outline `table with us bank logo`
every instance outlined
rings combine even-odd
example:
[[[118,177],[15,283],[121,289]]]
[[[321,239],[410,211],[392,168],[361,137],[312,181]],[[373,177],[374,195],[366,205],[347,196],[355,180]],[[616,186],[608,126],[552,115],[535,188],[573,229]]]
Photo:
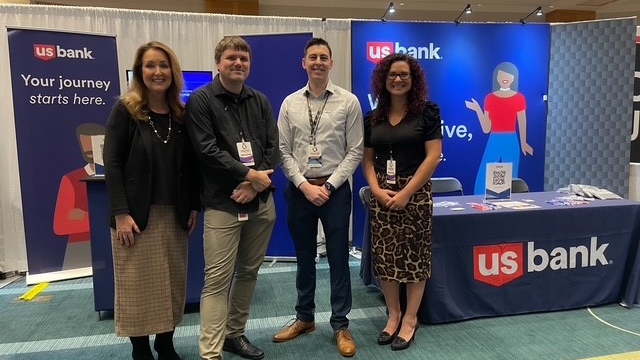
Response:
[[[493,207],[489,209],[483,206],[483,196],[434,197],[434,203],[446,201],[459,203],[453,207],[434,207],[432,257],[432,278],[428,280],[419,316],[421,322],[440,323],[482,317],[571,309],[617,302],[625,306],[640,306],[640,260],[638,250],[640,235],[640,203],[628,200],[596,200],[576,205],[552,205],[549,201],[564,195],[556,192],[512,194],[512,199],[523,205],[513,204],[513,208]],[[379,285],[371,272],[371,249],[367,222],[363,241],[361,277],[365,285]]]

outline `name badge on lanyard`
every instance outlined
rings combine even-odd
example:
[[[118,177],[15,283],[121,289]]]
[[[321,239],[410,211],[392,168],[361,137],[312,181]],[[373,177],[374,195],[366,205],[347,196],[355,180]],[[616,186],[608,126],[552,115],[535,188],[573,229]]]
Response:
[[[308,166],[311,168],[318,168],[322,167],[322,154],[321,149],[319,145],[310,145],[309,144],[307,154],[308,152]]]
[[[387,159],[386,174],[386,183],[389,184],[396,184],[396,161],[392,159],[388,160]]]
[[[239,158],[240,162],[246,166],[254,166],[255,164],[254,158],[252,150],[251,144],[252,143],[244,141],[243,141],[236,143],[239,156]]]

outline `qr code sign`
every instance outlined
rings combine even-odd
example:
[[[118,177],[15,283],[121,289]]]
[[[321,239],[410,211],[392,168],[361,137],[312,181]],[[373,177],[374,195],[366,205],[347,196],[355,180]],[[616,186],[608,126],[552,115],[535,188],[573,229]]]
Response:
[[[493,178],[492,183],[494,186],[499,185],[504,185],[505,183],[506,171],[494,171],[493,174]]]

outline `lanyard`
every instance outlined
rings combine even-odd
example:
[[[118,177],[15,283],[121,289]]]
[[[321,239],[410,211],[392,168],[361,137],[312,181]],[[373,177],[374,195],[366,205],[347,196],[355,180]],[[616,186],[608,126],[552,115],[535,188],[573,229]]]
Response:
[[[389,146],[390,159],[393,160],[393,143],[395,143],[396,132],[401,125],[403,121],[402,121],[406,115],[408,111],[408,107],[404,112],[401,118],[401,119],[395,126],[391,125],[390,120],[390,112],[388,115],[388,124],[392,127],[392,131],[390,131],[386,132],[388,146]],[[391,132],[391,137],[389,136],[390,134]]]
[[[240,113],[240,105],[239,103],[240,99],[234,98],[232,103],[230,105],[232,111],[237,116],[235,116],[237,121],[233,121],[234,125],[239,132],[241,139],[243,143],[245,142],[244,138],[243,123],[242,117]],[[227,110],[228,106],[225,106],[225,110]],[[238,128],[237,124],[238,126],[239,124],[239,130]]]
[[[312,111],[309,98],[310,96],[308,91],[304,93],[307,99],[309,121],[311,128],[311,133],[309,137],[310,144],[314,146],[316,145],[316,136],[319,125],[320,119],[324,111],[330,93],[329,91],[325,91],[324,102],[320,110],[318,110],[314,118],[312,114]]]

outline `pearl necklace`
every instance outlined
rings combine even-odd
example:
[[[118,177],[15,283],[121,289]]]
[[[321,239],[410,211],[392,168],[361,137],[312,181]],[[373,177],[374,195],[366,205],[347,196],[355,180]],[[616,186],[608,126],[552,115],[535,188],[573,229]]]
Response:
[[[148,119],[151,126],[156,136],[165,144],[167,144],[170,139],[171,132],[172,126],[171,128],[172,121],[172,117],[170,112],[169,114],[169,118],[168,133],[165,140],[159,134],[157,130],[154,125],[154,123],[150,116],[148,116]]]

